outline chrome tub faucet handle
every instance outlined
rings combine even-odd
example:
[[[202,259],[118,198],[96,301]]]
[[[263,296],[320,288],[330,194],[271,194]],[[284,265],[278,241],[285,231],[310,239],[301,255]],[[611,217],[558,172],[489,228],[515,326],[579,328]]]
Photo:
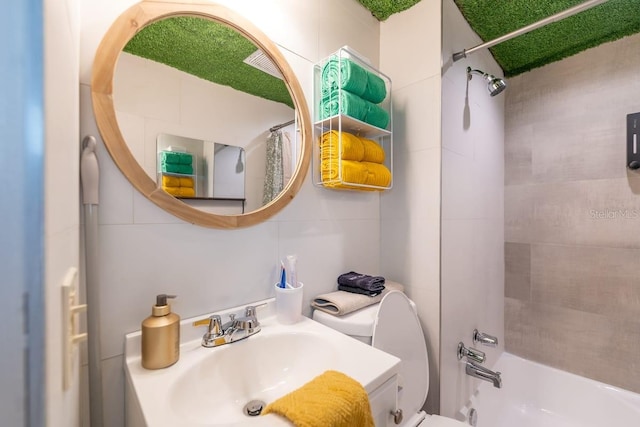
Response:
[[[473,334],[473,344],[480,344],[491,347],[498,347],[498,338],[494,336],[484,333],[478,331],[478,329],[474,329]]]
[[[465,357],[469,360],[479,363],[483,363],[486,357],[485,353],[479,350],[465,346],[463,342],[459,342],[458,347],[457,353],[458,361]]]

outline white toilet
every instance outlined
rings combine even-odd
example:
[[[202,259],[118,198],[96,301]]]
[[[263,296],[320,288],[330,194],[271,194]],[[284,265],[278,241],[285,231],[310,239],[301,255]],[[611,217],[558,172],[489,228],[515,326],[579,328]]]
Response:
[[[375,347],[399,358],[402,362],[398,379],[398,405],[403,412],[404,418],[401,427],[458,427],[467,426],[467,423],[436,415],[429,415],[421,410],[427,396],[429,385],[429,363],[426,344],[414,304],[403,292],[393,291],[385,295],[381,302],[340,317],[317,310],[313,312],[313,319],[323,324]]]

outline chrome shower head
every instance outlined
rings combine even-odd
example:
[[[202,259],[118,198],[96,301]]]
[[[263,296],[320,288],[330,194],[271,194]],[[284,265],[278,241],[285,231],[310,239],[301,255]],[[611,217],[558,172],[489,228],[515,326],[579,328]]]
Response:
[[[474,70],[467,66],[467,74],[468,80],[472,80],[472,74],[477,74],[482,76],[488,83],[487,89],[492,97],[497,95],[502,92],[506,89],[507,85],[504,79],[498,78],[490,74],[484,72],[480,70]]]

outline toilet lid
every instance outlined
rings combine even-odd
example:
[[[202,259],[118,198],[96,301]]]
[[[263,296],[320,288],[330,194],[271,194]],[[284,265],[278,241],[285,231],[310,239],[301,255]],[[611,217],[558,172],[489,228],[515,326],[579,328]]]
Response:
[[[406,415],[419,412],[426,400],[429,384],[428,357],[425,339],[414,305],[404,293],[397,291],[393,291],[386,294],[380,303],[374,326],[372,345],[377,348],[395,356],[402,360],[398,377],[398,404]]]

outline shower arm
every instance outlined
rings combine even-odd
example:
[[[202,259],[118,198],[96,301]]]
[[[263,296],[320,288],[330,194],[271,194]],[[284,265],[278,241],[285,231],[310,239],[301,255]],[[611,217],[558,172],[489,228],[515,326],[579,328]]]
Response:
[[[488,80],[493,77],[493,76],[488,73],[476,69],[472,69],[468,66],[467,69],[468,79],[471,80],[472,78],[472,74],[475,74],[480,76],[483,78]]]
[[[484,48],[489,48],[506,41],[554,22],[557,22],[571,16],[606,2],[607,0],[589,0],[580,4],[543,19],[490,41],[481,44],[471,48],[454,53],[452,57],[454,62],[467,57],[467,55]]]

